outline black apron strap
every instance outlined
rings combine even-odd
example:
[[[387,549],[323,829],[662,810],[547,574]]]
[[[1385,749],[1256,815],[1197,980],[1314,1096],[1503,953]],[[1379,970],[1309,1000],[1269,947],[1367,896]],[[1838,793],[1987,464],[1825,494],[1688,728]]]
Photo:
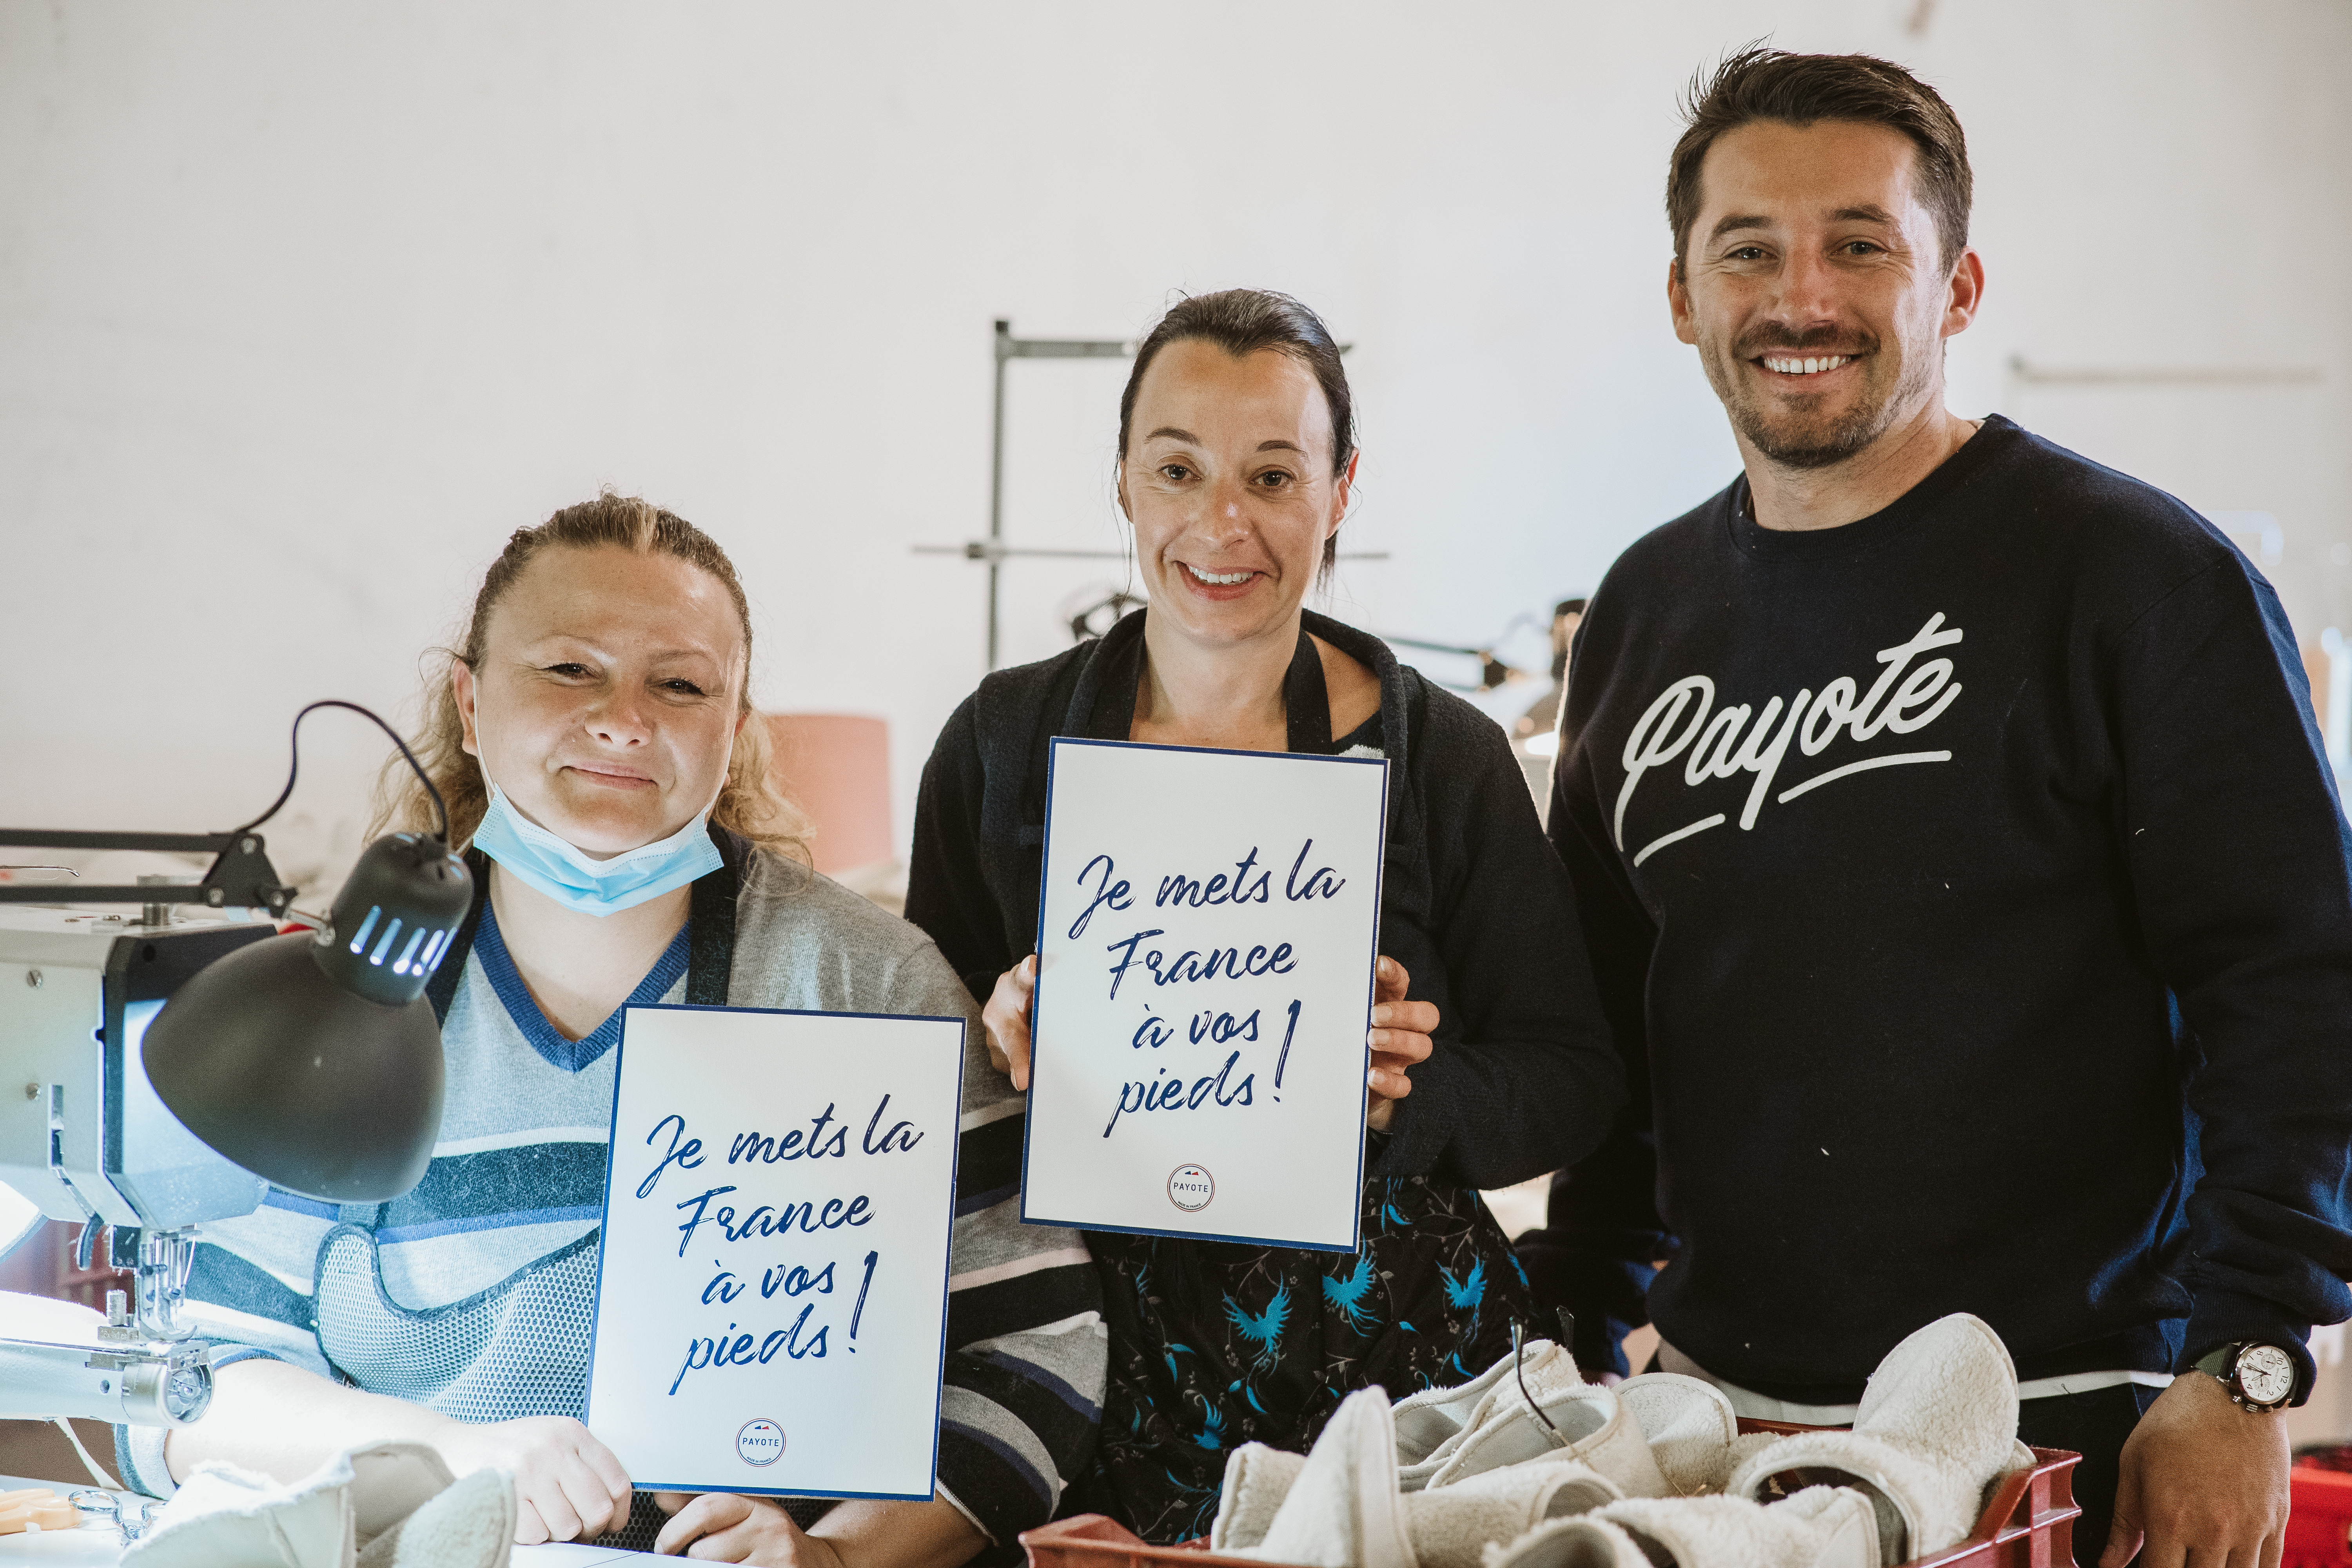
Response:
[[[1284,695],[1288,728],[1287,751],[1328,755],[1333,744],[1327,682],[1318,651],[1313,639],[1302,626],[1295,656],[1285,679]]]
[[[689,958],[686,998],[688,1005],[716,1006],[727,1005],[736,931],[736,915],[742,874],[751,849],[747,840],[713,824],[709,831],[723,858],[721,866],[692,883],[689,920]]]
[[[480,849],[469,847],[463,857],[473,882],[472,902],[446,949],[442,953],[425,991],[436,1016],[436,1026],[445,1025],[488,896],[488,858]]]
[[[1124,619],[1102,639],[1076,689],[1060,733],[1121,741],[1130,738],[1139,682],[1145,663],[1142,631],[1149,610]],[[1289,751],[1328,754],[1333,744],[1327,684],[1317,644],[1302,625],[1297,649],[1283,683]]]
[[[1062,723],[1052,734],[1100,740],[1129,741],[1145,659],[1144,626],[1148,610],[1125,617],[1095,644],[1078,679]],[[1042,795],[1036,805],[1042,821]]]

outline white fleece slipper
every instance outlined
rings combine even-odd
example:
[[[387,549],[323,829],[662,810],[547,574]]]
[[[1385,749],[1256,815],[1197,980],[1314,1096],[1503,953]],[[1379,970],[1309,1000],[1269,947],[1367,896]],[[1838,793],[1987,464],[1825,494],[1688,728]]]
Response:
[[[1307,1458],[1258,1443],[1247,1443],[1228,1455],[1218,1510],[1209,1534],[1211,1551],[1223,1552],[1258,1546]]]
[[[356,1543],[362,1548],[400,1523],[452,1485],[455,1479],[437,1450],[419,1442],[386,1441],[346,1451],[344,1456],[352,1469],[351,1491]]]
[[[1234,1553],[1306,1568],[1417,1568],[1398,1488],[1394,1428],[1385,1391],[1376,1386],[1356,1392],[1344,1400],[1322,1431],[1257,1545]]]
[[[1528,1408],[1507,1355],[1457,1389],[1424,1389],[1397,1406],[1397,1485],[1413,1494],[1427,1485],[1473,1433],[1493,1419],[1506,1402]],[[1585,1385],[1574,1358],[1549,1340],[1528,1340],[1522,1371],[1528,1394],[1543,1400]],[[1406,1422],[1412,1422],[1412,1434],[1406,1434]]]
[[[517,1496],[509,1477],[497,1470],[484,1468],[449,1485],[372,1539],[358,1552],[356,1568],[506,1568],[510,1557],[518,1516]]]
[[[1605,1520],[1589,1517],[1550,1521],[1509,1543],[1491,1545],[1485,1549],[1483,1568],[1654,1568],[1650,1559],[1623,1530]]]
[[[1513,1541],[1546,1520],[1580,1515],[1622,1497],[1618,1488],[1603,1476],[1575,1461],[1540,1459],[1469,1478],[1458,1484],[1406,1494],[1403,1499],[1408,1534],[1421,1568],[1479,1568],[1486,1546]]]
[[[1737,1414],[1725,1394],[1706,1381],[1668,1372],[1639,1375],[1618,1384],[1613,1391],[1630,1416],[1637,1422],[1673,1495],[1689,1496],[1720,1491],[1731,1470],[1732,1444],[1738,1436]]]
[[[1943,1550],[1965,1539],[1977,1522],[1987,1486],[2018,1462],[2016,1380],[2013,1363],[1995,1331],[1971,1314],[1952,1314],[1915,1331],[1889,1352],[1869,1381],[1852,1430],[1794,1434],[1748,1458],[1737,1468],[1725,1489],[1737,1496],[1756,1498],[1776,1474],[1801,1468],[1812,1479],[1853,1477],[1879,1496],[1883,1535],[1898,1526],[1903,1539],[1885,1542],[1890,1562],[1902,1562]]]
[[[1462,1437],[1452,1454],[1429,1477],[1425,1485],[1432,1489],[1456,1484],[1471,1476],[1545,1458],[1573,1459],[1588,1466],[1613,1482],[1628,1497],[1660,1497],[1673,1494],[1641,1426],[1611,1389],[1582,1385],[1536,1395],[1546,1424],[1514,1386],[1507,1385],[1480,1423]]]
[[[1633,1537],[1652,1563],[1677,1568],[1880,1568],[1879,1539],[1871,1500],[1852,1489],[1811,1486],[1769,1507],[1738,1496],[1629,1500],[1605,1507],[1591,1517],[1617,1525]]]
[[[1728,1446],[1723,1458],[1724,1472],[1711,1490],[1720,1492],[1732,1491],[1732,1479],[1741,1474],[1748,1460],[1777,1444],[1784,1441],[1790,1435],[1774,1432],[1758,1432],[1739,1435]]]
[[[436,1450],[414,1442],[383,1442],[339,1453],[310,1476],[290,1486],[219,1461],[200,1465],[157,1516],[148,1533],[125,1550],[122,1560],[135,1568],[505,1568],[510,1555],[518,1509],[511,1479],[501,1470],[483,1469],[457,1483]]]
[[[121,1561],[133,1568],[353,1568],[355,1553],[351,1489],[352,1471],[348,1457],[338,1454],[303,1480],[289,1485],[223,1461],[200,1463],[156,1515],[146,1534],[125,1549]]]
[[[1514,1358],[1508,1353],[1470,1382],[1449,1388],[1430,1388],[1409,1396],[1392,1406],[1398,1437],[1398,1462],[1402,1471],[1426,1466],[1423,1477],[1450,1454],[1458,1438],[1471,1429],[1503,1388],[1516,1385]],[[1580,1385],[1582,1380],[1568,1352],[1548,1339],[1525,1342],[1520,1369],[1529,1389],[1541,1397],[1550,1389]]]

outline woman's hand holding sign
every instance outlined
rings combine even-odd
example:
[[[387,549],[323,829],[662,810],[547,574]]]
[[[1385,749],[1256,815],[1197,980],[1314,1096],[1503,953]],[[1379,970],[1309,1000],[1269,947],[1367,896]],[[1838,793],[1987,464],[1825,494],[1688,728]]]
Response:
[[[1371,1094],[1366,1124],[1377,1131],[1386,1131],[1392,1118],[1394,1103],[1412,1092],[1407,1068],[1429,1058],[1434,1047],[1431,1034],[1440,1023],[1440,1010],[1432,1003],[1406,999],[1411,977],[1402,964],[1384,955],[1377,961],[1375,997],[1368,1039],[1373,1054],[1367,1081]]]
[[[964,1562],[987,1544],[983,1536],[956,1507],[938,1499],[917,1504],[851,1500],[835,1506],[808,1533],[799,1529],[776,1500],[724,1493],[688,1494],[656,1493],[656,1501],[673,1516],[656,1541],[656,1553],[698,1560],[740,1563],[780,1568],[936,1568],[937,1564]]]
[[[518,1504],[516,1540],[520,1544],[593,1539],[626,1522],[631,1505],[632,1482],[614,1455],[577,1419],[540,1415],[486,1425],[462,1425],[437,1438],[436,1446],[454,1474],[465,1475],[482,1468],[506,1469],[514,1479]]]
[[[1029,1085],[1031,1042],[1029,1019],[1035,989],[1037,959],[1034,952],[1000,975],[982,1015],[992,1066],[1008,1076],[1014,1089],[1025,1091]]]
[[[683,1556],[698,1560],[790,1566],[793,1568],[843,1568],[839,1553],[830,1544],[808,1537],[774,1500],[726,1493],[687,1494],[656,1493],[656,1503],[674,1517],[662,1528],[654,1548],[656,1554]]]
[[[454,1476],[494,1468],[513,1476],[518,1506],[514,1538],[519,1545],[591,1539],[626,1521],[632,1503],[632,1482],[619,1458],[579,1420],[562,1416],[535,1416],[487,1424],[464,1423],[404,1400],[336,1384],[287,1363],[255,1357],[221,1369],[217,1385],[231,1390],[231,1399],[199,1423],[174,1430],[165,1457],[175,1479],[184,1479],[202,1462],[223,1459],[282,1477],[300,1477],[317,1467],[320,1456],[385,1439],[413,1441],[435,1447]]]

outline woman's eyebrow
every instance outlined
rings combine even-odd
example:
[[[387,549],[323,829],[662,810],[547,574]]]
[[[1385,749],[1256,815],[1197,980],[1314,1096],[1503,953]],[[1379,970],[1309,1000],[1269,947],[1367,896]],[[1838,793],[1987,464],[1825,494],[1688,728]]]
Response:
[[[593,638],[565,631],[550,631],[524,640],[520,650],[524,656],[534,659],[556,657],[573,652],[583,652],[599,658],[609,657],[609,650]]]
[[[525,653],[534,658],[551,657],[563,650],[547,646],[551,644],[570,643],[599,658],[612,658],[612,651],[592,637],[571,632],[551,632],[525,644]],[[698,659],[718,664],[726,663],[723,656],[708,648],[674,647],[657,649],[648,657],[656,662],[681,659]]]
[[[1200,438],[1190,432],[1170,426],[1162,426],[1151,432],[1145,439],[1149,440],[1165,437],[1196,445],[1201,444]],[[1291,441],[1277,438],[1260,442],[1255,450],[1260,452],[1285,450],[1306,456],[1305,448]]]

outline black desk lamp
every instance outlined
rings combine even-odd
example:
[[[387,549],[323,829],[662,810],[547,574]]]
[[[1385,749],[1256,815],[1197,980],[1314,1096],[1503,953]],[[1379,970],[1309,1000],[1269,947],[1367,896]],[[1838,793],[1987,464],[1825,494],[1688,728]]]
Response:
[[[331,700],[308,705],[295,719],[295,759],[285,791],[260,817],[224,836],[0,831],[0,843],[72,848],[215,848],[219,858],[197,887],[0,887],[0,901],[243,904],[284,912],[293,890],[278,883],[256,829],[289,798],[299,767],[299,724],[309,712],[328,705],[357,711],[385,729],[425,784],[441,818],[438,835],[395,833],[378,838],[362,855],[332,909],[330,929],[256,941],[205,966],[179,986],[144,1034],[145,1072],[161,1099],[191,1131],[219,1153],[282,1189],[329,1203],[377,1203],[405,1194],[424,1174],[438,1133],[445,1071],[436,1020],[422,992],[472,901],[471,875],[448,847],[446,805],[406,746],[381,718],[356,704]]]

